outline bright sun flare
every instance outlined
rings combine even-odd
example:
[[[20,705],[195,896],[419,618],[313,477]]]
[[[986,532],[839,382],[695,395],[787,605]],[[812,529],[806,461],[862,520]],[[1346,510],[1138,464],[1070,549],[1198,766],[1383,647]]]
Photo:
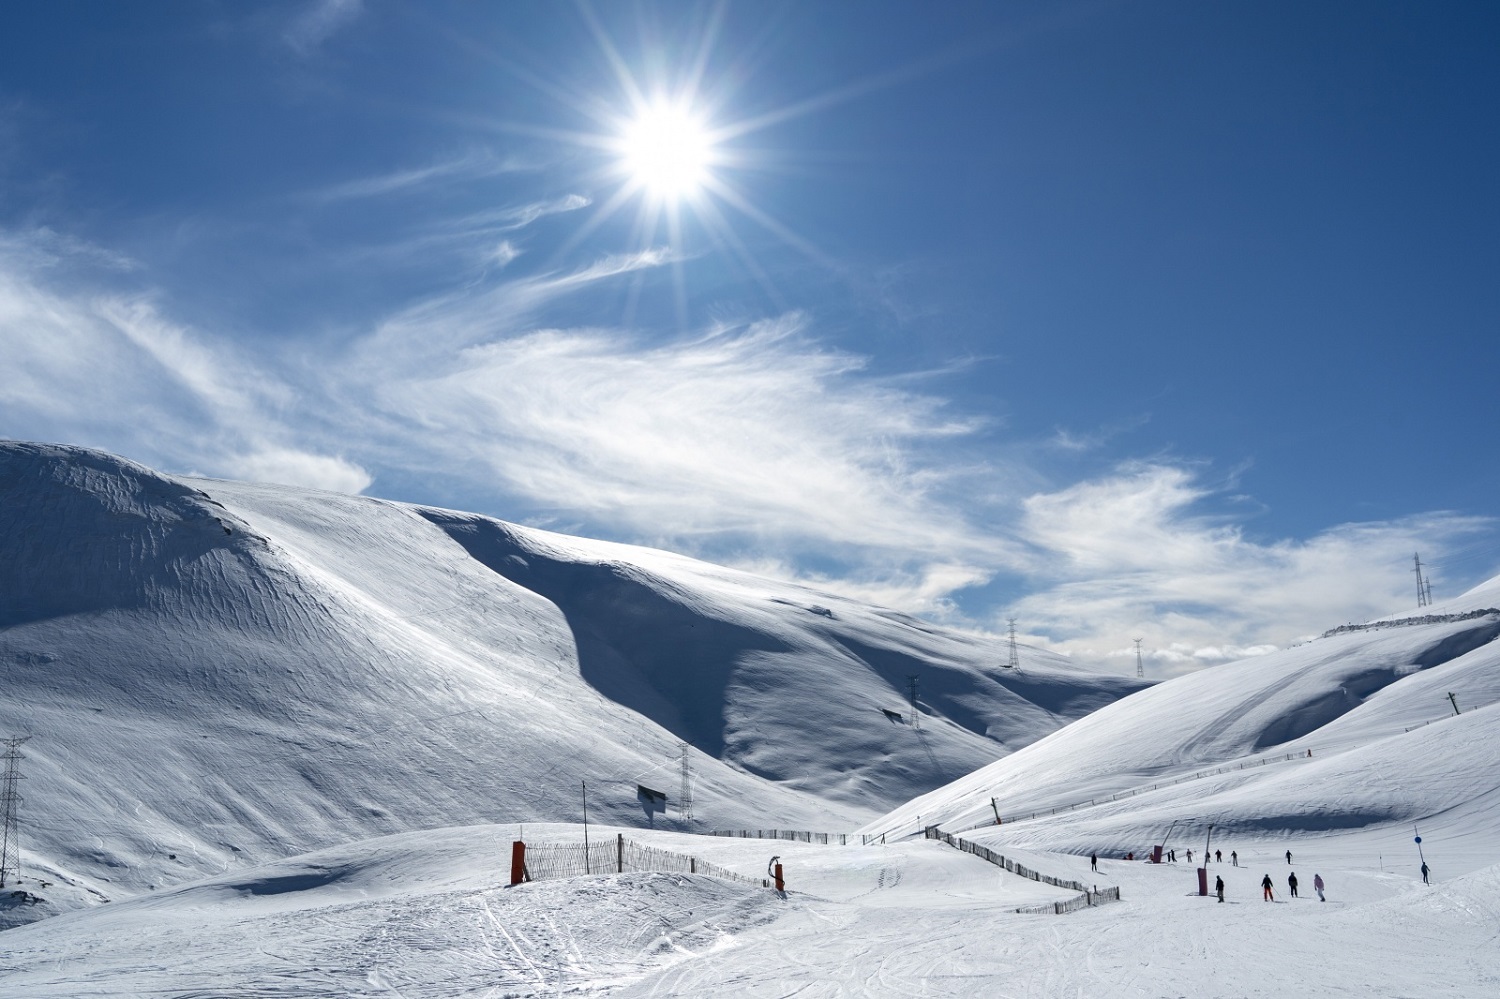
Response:
[[[703,122],[684,108],[664,105],[645,108],[625,127],[621,140],[623,167],[632,180],[657,198],[673,201],[693,195],[706,180],[713,155],[713,140]]]

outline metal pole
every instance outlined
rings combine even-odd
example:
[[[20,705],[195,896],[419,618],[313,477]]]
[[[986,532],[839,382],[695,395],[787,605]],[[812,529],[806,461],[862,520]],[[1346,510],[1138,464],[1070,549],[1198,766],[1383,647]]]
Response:
[[[591,874],[589,854],[588,821],[587,806],[586,781],[581,780],[583,808],[585,857],[585,865],[586,873]]]

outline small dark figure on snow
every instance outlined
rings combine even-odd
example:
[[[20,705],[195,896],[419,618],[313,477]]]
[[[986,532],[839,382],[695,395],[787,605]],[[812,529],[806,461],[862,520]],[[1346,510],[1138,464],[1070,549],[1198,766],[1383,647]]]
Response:
[[[1285,854],[1286,860],[1289,865],[1292,863],[1292,852],[1288,849]]]
[[[1175,849],[1170,850],[1168,854],[1170,862],[1174,863],[1176,862]]]
[[[1238,866],[1237,859],[1237,851],[1231,851],[1231,857],[1233,866]]]
[[[1289,891],[1290,897],[1298,897],[1297,886],[1298,888],[1298,880],[1294,871],[1288,877]]]
[[[1430,884],[1429,877],[1430,870],[1424,859],[1421,868],[1421,872],[1424,885],[1425,884]]]
[[[1218,902],[1223,903],[1225,900],[1225,886],[1222,877],[1216,877],[1216,891],[1218,899]]]
[[[1317,892],[1320,902],[1326,901],[1324,894],[1325,887],[1325,883],[1320,874],[1315,873],[1314,884],[1315,891]]]
[[[1090,859],[1091,863],[1091,870],[1097,872],[1097,853],[1091,853]]]
[[[1192,861],[1192,850],[1190,849],[1186,851],[1186,858],[1189,863],[1193,862]]]
[[[1214,850],[1215,863],[1222,863],[1222,854],[1221,850]]]
[[[1269,901],[1274,901],[1273,890],[1273,884],[1269,874],[1265,874],[1261,883],[1263,888],[1263,899]]]

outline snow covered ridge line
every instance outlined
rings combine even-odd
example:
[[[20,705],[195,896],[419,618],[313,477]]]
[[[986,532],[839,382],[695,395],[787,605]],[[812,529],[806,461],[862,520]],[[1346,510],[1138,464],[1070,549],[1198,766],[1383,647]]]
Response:
[[[594,875],[637,873],[671,873],[701,875],[756,887],[769,887],[768,880],[749,877],[692,856],[642,845],[626,839],[622,833],[613,840],[586,842],[526,844],[524,851],[525,880],[534,881]]]
[[[925,838],[937,840],[1008,871],[1035,881],[1080,892],[1075,898],[1017,908],[1015,912],[1022,914],[1062,914],[1120,899],[1120,888],[1114,887],[1098,890],[1072,880],[1064,880],[1045,875],[1010,860],[988,848],[941,831],[936,826],[925,829]]]
[[[1324,632],[1318,637],[1326,638],[1342,634],[1399,627],[1460,622],[1490,616],[1500,617],[1500,608],[1491,607],[1460,613],[1426,615],[1397,619],[1390,619],[1360,624],[1345,624]]]

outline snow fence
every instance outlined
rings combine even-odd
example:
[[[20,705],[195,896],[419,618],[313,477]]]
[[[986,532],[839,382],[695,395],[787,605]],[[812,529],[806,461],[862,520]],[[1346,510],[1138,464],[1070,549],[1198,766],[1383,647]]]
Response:
[[[830,845],[847,845],[851,834],[771,829],[773,830],[711,830],[708,835],[721,837],[782,840]],[[859,836],[862,845],[875,839],[871,837]]]
[[[1054,878],[1031,869],[979,844],[942,832],[936,827],[928,827],[925,831],[926,838],[938,840],[1020,876],[1039,882],[1080,892],[1078,896],[1070,899],[1021,907],[1013,911],[1024,914],[1063,914],[1121,899],[1119,887],[1097,890],[1076,881]]]
[[[769,887],[769,880],[749,877],[697,858],[635,843],[618,834],[615,838],[587,842],[526,844],[524,852],[525,879],[532,881],[591,875],[643,872],[697,874],[757,887]]]

